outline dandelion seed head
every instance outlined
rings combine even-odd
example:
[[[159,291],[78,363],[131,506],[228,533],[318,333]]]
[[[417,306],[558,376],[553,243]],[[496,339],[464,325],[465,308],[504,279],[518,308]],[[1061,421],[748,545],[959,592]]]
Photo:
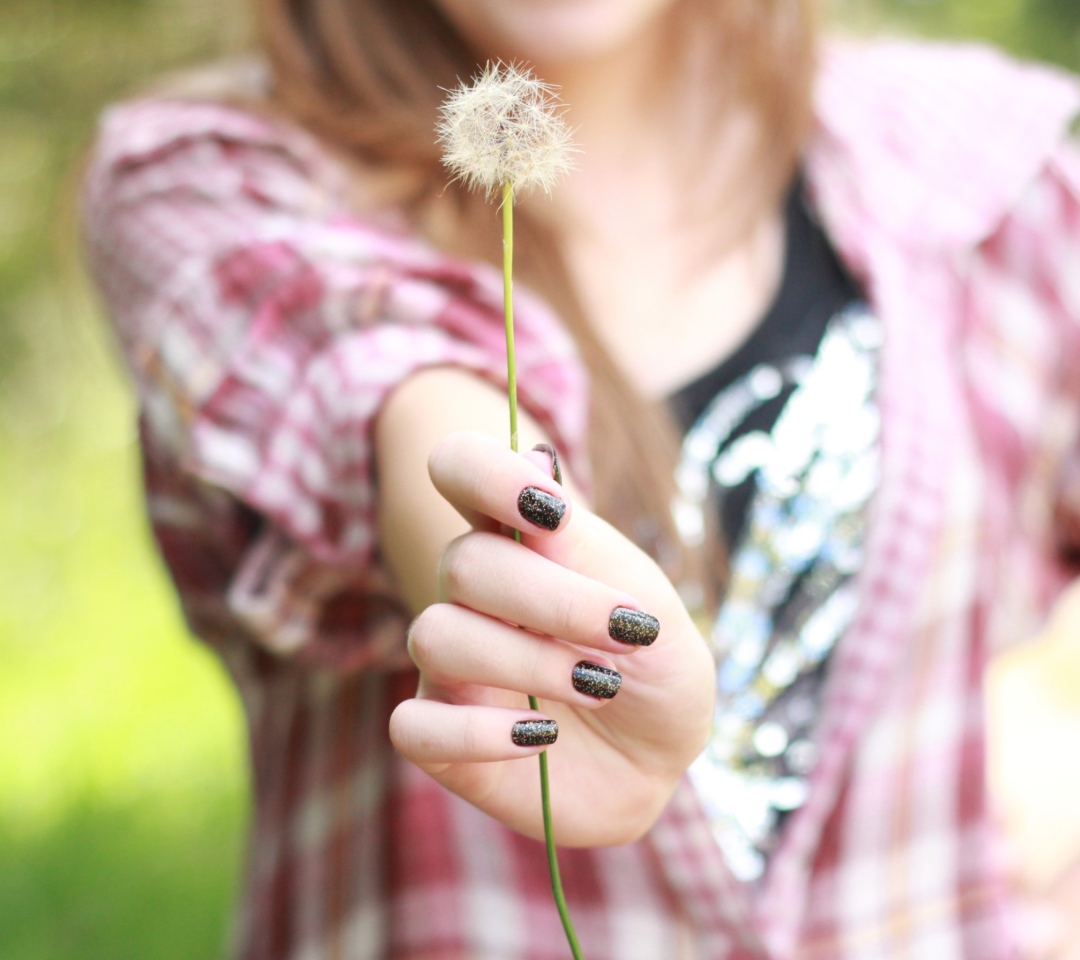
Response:
[[[469,188],[482,190],[494,197],[505,182],[512,184],[516,193],[537,187],[549,193],[557,179],[572,167],[571,133],[562,116],[564,108],[551,86],[540,81],[526,68],[496,62],[489,64],[471,84],[464,83],[449,93],[440,110],[440,119],[436,128],[439,143],[443,146],[443,163]]]

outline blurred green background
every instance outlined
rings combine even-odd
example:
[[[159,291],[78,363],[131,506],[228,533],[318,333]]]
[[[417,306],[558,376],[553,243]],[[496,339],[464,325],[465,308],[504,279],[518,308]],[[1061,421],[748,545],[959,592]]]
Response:
[[[228,941],[230,903],[238,882],[247,797],[242,722],[235,696],[214,658],[187,636],[142,517],[131,397],[79,262],[74,200],[78,163],[102,107],[160,73],[235,53],[245,46],[244,10],[234,0],[0,0],[0,960],[220,957]],[[858,30],[890,29],[990,39],[1018,52],[1080,68],[1080,0],[833,0],[833,15]]]

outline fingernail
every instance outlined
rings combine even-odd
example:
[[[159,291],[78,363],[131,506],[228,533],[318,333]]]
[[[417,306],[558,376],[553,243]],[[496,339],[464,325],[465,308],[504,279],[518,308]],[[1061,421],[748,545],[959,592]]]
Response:
[[[566,503],[557,497],[535,487],[527,487],[521,493],[518,500],[518,508],[521,515],[527,520],[537,526],[550,531],[557,529],[566,510]]]
[[[609,636],[617,641],[638,646],[648,646],[656,640],[659,630],[659,621],[654,617],[643,612],[623,607],[617,607],[612,612],[609,619]]]
[[[552,477],[557,483],[562,484],[562,476],[557,454],[553,446],[547,443],[540,443],[532,447],[533,451],[538,451],[550,455],[552,463]]]
[[[544,746],[552,744],[556,741],[558,734],[558,726],[555,720],[529,720],[516,722],[513,726],[511,736],[513,743],[521,747]]]
[[[598,699],[608,700],[613,698],[618,692],[622,682],[622,676],[618,671],[585,661],[578,663],[574,668],[572,674],[572,682],[575,689],[579,692]]]

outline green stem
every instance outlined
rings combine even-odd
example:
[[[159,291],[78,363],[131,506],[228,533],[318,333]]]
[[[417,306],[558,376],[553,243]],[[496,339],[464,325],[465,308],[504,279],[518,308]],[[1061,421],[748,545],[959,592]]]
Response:
[[[512,289],[513,253],[513,207],[514,193],[512,183],[506,182],[502,188],[504,309],[507,359],[507,377],[510,420],[511,448],[517,453],[519,444],[518,435],[516,358],[515,354]],[[584,960],[565,899],[554,840],[550,795],[547,751],[542,751],[539,756],[543,825],[553,896],[574,960]],[[530,710],[539,711],[538,699],[530,694],[529,699]],[[520,531],[514,530],[514,539],[521,542]]]
[[[514,196],[512,183],[505,182],[502,189],[503,249],[503,268],[504,312],[507,360],[507,383],[510,418],[510,439],[511,449],[517,453],[519,445],[518,426],[516,359],[514,339],[513,292],[513,208]],[[520,531],[515,531],[515,539],[520,540]]]
[[[553,833],[553,826],[551,810],[547,752],[543,751],[539,754],[542,809],[546,848],[553,896],[567,939],[574,960],[583,960],[583,956],[566,902],[561,879]],[[530,709],[537,710],[538,706],[536,698],[529,695]]]

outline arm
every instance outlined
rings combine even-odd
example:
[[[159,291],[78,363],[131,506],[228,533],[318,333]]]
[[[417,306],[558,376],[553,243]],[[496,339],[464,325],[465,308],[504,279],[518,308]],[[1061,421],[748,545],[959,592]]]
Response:
[[[491,530],[525,525],[516,505],[521,489],[533,485],[566,499],[546,464],[513,454],[491,436],[456,434],[440,443],[424,482],[424,460],[435,441],[463,424],[505,434],[505,407],[496,385],[503,376],[498,281],[496,272],[452,262],[355,220],[343,203],[333,204],[314,149],[262,119],[212,104],[143,104],[112,115],[90,168],[84,210],[93,265],[131,365],[148,428],[178,474],[261,515],[259,537],[240,556],[223,598],[253,639],[269,650],[340,670],[387,664],[389,629],[367,631],[362,621],[329,633],[321,617],[334,596],[356,597],[359,616],[382,616],[386,606],[362,601],[395,588],[379,559],[386,555],[418,617],[409,644],[422,676],[418,698],[399,707],[391,732],[401,750],[451,789],[521,831],[542,835],[534,762],[516,763],[537,753],[510,741],[512,723],[527,717],[524,691],[542,696],[544,713],[559,722],[563,739],[552,755],[557,821],[563,843],[623,843],[648,829],[706,736],[714,686],[709,654],[671,586],[650,559],[583,507],[570,505],[556,532],[533,528],[521,546]],[[584,385],[566,334],[525,294],[519,304],[518,353],[522,403],[573,464],[584,426]],[[636,605],[661,619],[660,637],[648,650],[631,649],[607,637],[608,616],[620,604]],[[614,702],[588,697],[570,684],[574,666],[585,659],[621,670],[624,685]]]
[[[311,140],[292,128],[220,104],[146,100],[109,111],[88,169],[83,207],[90,262],[131,369],[158,476],[185,494],[154,519],[164,540],[192,544],[177,571],[216,551],[222,524],[210,506],[232,503],[235,511],[258,516],[256,533],[218,553],[211,604],[228,608],[230,635],[245,636],[269,651],[338,670],[399,663],[405,652],[391,641],[401,630],[396,591],[377,552],[372,424],[387,395],[420,369],[451,365],[498,382],[502,358],[483,337],[493,329],[495,274],[439,257],[409,239],[358,220],[334,191],[334,172]],[[567,448],[576,442],[574,412],[582,406],[564,336],[551,332],[536,311],[524,310],[522,376],[567,398],[545,423]]]
[[[1076,575],[1080,528],[1075,463],[1080,450],[1080,288],[1074,280],[1080,267],[1080,154],[1073,144],[1065,143],[981,253],[978,294],[992,339],[982,347],[981,360],[993,359],[1004,376],[986,377],[981,396],[986,408],[1010,427],[985,445],[992,455],[1011,454],[1010,491],[1015,510],[1010,581],[1043,570],[1038,599],[1046,607],[1063,584]],[[1076,679],[1080,674],[1080,584],[1065,592],[1038,639],[996,652],[986,670],[987,759],[990,791],[1007,841],[1005,849],[1012,881],[1034,923],[1025,932],[1035,938],[1027,947],[1041,957],[1072,957],[1080,936],[1077,920],[1080,889],[1080,783],[1068,762],[1080,724]],[[1037,416],[1027,420],[1008,406],[1001,383],[1021,383],[1026,376],[1038,391]],[[1018,355],[1027,365],[1016,371]]]
[[[441,553],[452,540],[470,531],[469,523],[436,491],[428,474],[427,461],[432,448],[445,436],[461,430],[478,430],[500,440],[509,433],[505,396],[494,387],[459,369],[437,368],[412,376],[389,397],[376,423],[375,450],[379,476],[378,519],[380,545],[414,615],[438,601],[438,566]],[[540,442],[551,442],[534,420],[523,412],[519,414],[520,448],[527,452]]]

